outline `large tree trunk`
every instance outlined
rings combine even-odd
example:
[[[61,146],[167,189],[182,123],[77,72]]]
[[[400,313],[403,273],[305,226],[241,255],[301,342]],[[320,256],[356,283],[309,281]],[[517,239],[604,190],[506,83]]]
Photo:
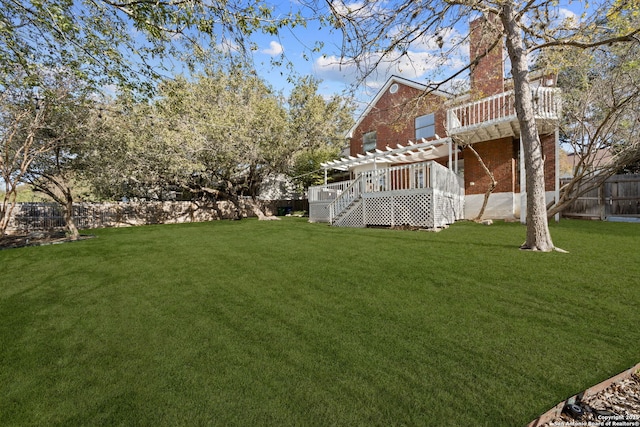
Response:
[[[247,203],[249,203],[252,209],[252,210],[259,220],[279,220],[281,219],[277,217],[272,215],[266,215],[262,210],[259,205],[258,201],[254,198],[250,198],[252,199]]]
[[[78,239],[80,235],[77,227],[74,221],[73,214],[73,198],[71,186],[69,184],[69,178],[62,173],[54,174],[50,174],[42,173],[37,179],[29,181],[34,191],[40,192],[48,196],[61,206],[64,221],[68,236],[73,240]]]
[[[8,185],[8,183],[5,187],[6,192],[0,204],[0,237],[4,236],[8,227],[11,217],[13,211],[16,205],[16,189],[14,185]]]
[[[79,237],[79,232],[75,223],[73,216],[73,198],[70,189],[65,195],[65,202],[63,205],[63,215],[65,223],[69,237],[73,240],[77,240]]]
[[[520,128],[520,136],[524,150],[527,200],[526,219],[527,227],[526,240],[522,247],[524,249],[544,251],[550,251],[554,249],[548,226],[545,197],[544,163],[541,143],[537,129],[535,120],[532,95],[529,83],[527,57],[522,36],[511,0],[509,0],[501,7],[501,18],[506,34],[506,45],[509,57],[511,61],[515,98],[515,105]]]

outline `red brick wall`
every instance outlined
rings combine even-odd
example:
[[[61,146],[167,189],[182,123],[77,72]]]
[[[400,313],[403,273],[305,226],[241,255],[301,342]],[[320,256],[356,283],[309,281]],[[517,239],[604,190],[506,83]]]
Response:
[[[514,192],[517,179],[516,170],[517,152],[511,137],[490,141],[480,142],[473,145],[485,164],[492,172],[497,183],[494,192]],[[491,182],[489,178],[476,157],[469,148],[465,148],[463,153],[465,161],[464,167],[465,185],[466,194],[484,194],[487,190]]]
[[[398,83],[398,90],[394,95],[387,90],[364,118],[354,132],[350,144],[350,155],[354,156],[359,153],[363,153],[363,134],[373,131],[377,131],[377,148],[383,150],[388,146],[395,149],[398,143],[406,146],[408,140],[415,141],[415,118],[426,114],[435,113],[435,132],[442,137],[446,136],[444,124],[446,114],[442,107],[443,99],[433,94],[425,96],[423,92],[417,89]]]
[[[519,159],[520,143],[518,139],[504,138],[496,140],[481,142],[473,145],[487,166],[493,173],[498,184],[494,192],[520,192],[520,175]],[[467,147],[463,152],[465,163],[465,188],[466,194],[484,194],[490,184],[490,180],[477,159]],[[545,191],[555,191],[555,134],[548,134],[540,136],[543,150],[545,177]]]
[[[503,49],[502,42],[498,43],[495,48],[487,52],[498,36],[494,29],[495,27],[500,25],[500,21],[492,14],[488,22],[483,18],[478,18],[470,23],[470,57],[472,61],[482,55],[487,54],[478,60],[480,61],[471,67],[470,79],[472,96],[479,98],[485,97],[504,92],[504,80]]]

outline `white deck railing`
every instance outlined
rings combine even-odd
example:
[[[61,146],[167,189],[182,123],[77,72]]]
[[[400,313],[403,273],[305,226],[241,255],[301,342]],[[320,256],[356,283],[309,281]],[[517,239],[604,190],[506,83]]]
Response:
[[[361,203],[363,198],[380,200],[389,199],[391,203],[406,203],[401,210],[389,206],[390,211],[397,210],[396,215],[407,214],[407,209],[417,209],[416,217],[420,217],[424,220],[431,218],[428,223],[439,224],[449,223],[462,217],[462,211],[464,200],[464,189],[460,177],[447,168],[432,161],[365,171],[354,180],[309,188],[310,221],[335,223],[342,220],[343,215],[350,215],[351,207]],[[424,194],[430,194],[429,207],[404,201],[411,199],[419,202]],[[376,212],[362,211],[370,217]]]
[[[430,188],[432,179],[431,176],[432,162],[423,162],[362,172],[361,176],[363,181],[363,193],[384,192],[399,190],[408,190]]]
[[[460,132],[470,127],[488,124],[499,121],[516,119],[516,115],[513,90],[502,93],[470,103],[451,108],[447,112],[447,117],[448,129],[450,133]],[[561,111],[561,89],[544,87],[539,87],[532,90],[536,118],[541,119],[559,119]]]
[[[406,190],[430,189],[436,187],[443,191],[451,191],[448,181],[449,175],[457,176],[442,165],[432,162],[423,162],[399,166],[366,171],[360,174],[356,180],[351,181],[329,206],[329,218],[331,223],[355,201],[364,193],[379,193]],[[460,187],[453,191],[460,192]]]
[[[335,200],[337,196],[343,192],[354,180],[344,181],[318,186],[309,187],[308,192],[308,198],[309,202],[318,202],[325,201],[329,202]]]

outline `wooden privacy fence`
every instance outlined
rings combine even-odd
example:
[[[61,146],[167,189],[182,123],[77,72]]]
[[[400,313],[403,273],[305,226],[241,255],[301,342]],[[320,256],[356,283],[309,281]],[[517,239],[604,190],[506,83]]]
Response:
[[[580,217],[605,220],[609,217],[635,217],[640,218],[640,175],[614,175],[608,179],[600,186],[586,193],[580,197],[570,205],[563,211],[562,215],[566,217]],[[561,186],[569,180],[561,181]]]
[[[76,226],[80,229],[84,229],[170,223],[199,222],[231,218],[235,218],[235,207],[229,202],[211,202],[207,203],[195,202],[114,202],[110,203],[78,203],[73,206],[73,215]],[[65,225],[61,207],[55,203],[19,203],[14,210],[7,232],[14,233],[63,229]],[[290,201],[261,201],[262,207],[269,213],[275,213],[281,206],[297,210],[304,207],[298,199]],[[241,216],[254,216],[251,207],[247,204],[242,203]]]

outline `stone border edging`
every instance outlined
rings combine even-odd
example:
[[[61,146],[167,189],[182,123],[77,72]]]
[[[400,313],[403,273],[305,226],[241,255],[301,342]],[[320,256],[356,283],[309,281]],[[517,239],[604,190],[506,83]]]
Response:
[[[581,393],[574,395],[559,403],[551,409],[543,414],[533,421],[529,423],[526,427],[537,427],[546,423],[547,423],[561,415],[563,409],[567,403],[573,403],[577,400],[581,400],[594,395],[604,390],[614,383],[630,377],[634,373],[640,371],[640,362],[634,366],[622,372],[617,375],[589,388]]]

